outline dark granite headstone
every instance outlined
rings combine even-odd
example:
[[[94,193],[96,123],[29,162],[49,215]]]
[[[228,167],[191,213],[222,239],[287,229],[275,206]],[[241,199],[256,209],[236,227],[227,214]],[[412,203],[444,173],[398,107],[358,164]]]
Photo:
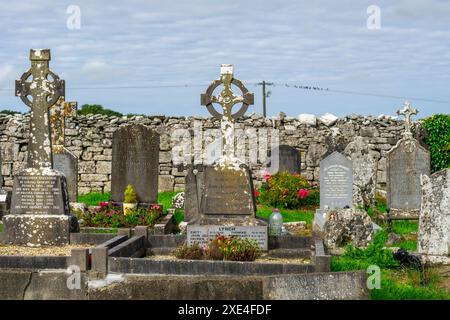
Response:
[[[296,174],[300,173],[301,161],[300,155],[300,151],[288,145],[281,145],[276,147],[271,150],[271,172],[282,172],[286,171],[292,174]]]
[[[392,217],[399,218],[418,218],[418,214],[421,206],[421,196],[422,192],[421,188],[420,179],[421,174],[430,175],[430,154],[428,150],[421,146],[419,142],[411,137],[407,137],[400,140],[395,147],[388,152],[386,164],[387,174],[387,202]]]
[[[205,215],[255,215],[255,205],[253,193],[252,181],[249,170],[247,166],[242,166],[238,168],[223,168],[220,166],[206,166],[204,172],[204,184],[201,202],[202,213]]]
[[[124,198],[124,191],[128,183],[132,185],[137,195],[138,202],[143,203],[157,203],[159,166],[159,147],[160,137],[158,133],[147,127],[142,125],[131,125],[122,127],[114,132],[112,146],[112,165],[111,188],[111,200],[119,202],[123,202]]]
[[[323,210],[327,208],[330,209],[337,208],[352,207],[353,174],[352,169],[352,161],[338,152],[333,152],[332,154],[323,159],[320,163],[320,208]]]
[[[78,161],[76,156],[66,149],[64,147],[61,152],[55,153],[53,155],[53,168],[58,171],[64,174],[66,178],[68,190],[69,198],[69,202],[77,202],[78,194]]]

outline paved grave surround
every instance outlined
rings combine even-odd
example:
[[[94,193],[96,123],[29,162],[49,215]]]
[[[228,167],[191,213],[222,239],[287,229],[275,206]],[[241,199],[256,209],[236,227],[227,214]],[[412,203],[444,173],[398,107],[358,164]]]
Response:
[[[123,202],[125,189],[128,184],[132,185],[136,193],[138,202],[143,203],[152,204],[157,203],[158,183],[159,149],[160,138],[158,133],[148,127],[141,125],[132,125],[122,127],[113,133],[112,146],[112,162],[111,185],[111,200],[118,202]]]

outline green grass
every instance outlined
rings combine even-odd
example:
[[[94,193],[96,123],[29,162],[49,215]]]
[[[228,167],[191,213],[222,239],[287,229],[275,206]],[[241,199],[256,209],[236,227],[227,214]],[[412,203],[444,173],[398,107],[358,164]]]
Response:
[[[168,191],[166,192],[162,192],[158,193],[158,204],[161,204],[163,207],[164,212],[169,208],[173,207],[172,206],[172,198],[180,191],[174,192]]]
[[[406,250],[411,251],[416,251],[417,249],[417,241],[415,240],[402,240],[395,244],[394,246],[399,247]]]
[[[182,222],[184,221],[184,212],[181,210],[176,210],[173,218],[174,220],[175,225],[177,225]]]
[[[99,201],[100,202],[104,202],[109,201],[110,197],[110,193],[91,192],[91,193],[80,195],[78,197],[78,202],[82,202],[86,204],[88,206],[98,206]]]
[[[417,221],[403,220],[399,220],[397,221],[393,221],[392,226],[392,231],[397,234],[401,235],[405,234],[409,234],[413,232],[417,232],[418,230],[418,223]]]
[[[287,222],[306,221],[308,225],[311,225],[314,217],[314,212],[310,211],[304,211],[284,209],[280,209],[280,212],[283,217],[283,222]],[[257,209],[257,216],[267,219],[273,211],[273,208],[270,207],[260,206]]]
[[[0,233],[3,232],[3,224],[0,224]]]

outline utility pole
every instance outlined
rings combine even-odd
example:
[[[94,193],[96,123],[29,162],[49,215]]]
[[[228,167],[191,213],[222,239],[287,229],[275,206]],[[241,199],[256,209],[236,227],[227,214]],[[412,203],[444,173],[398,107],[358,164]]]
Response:
[[[263,104],[263,116],[265,119],[266,115],[266,84],[265,80],[263,80],[262,85]]]

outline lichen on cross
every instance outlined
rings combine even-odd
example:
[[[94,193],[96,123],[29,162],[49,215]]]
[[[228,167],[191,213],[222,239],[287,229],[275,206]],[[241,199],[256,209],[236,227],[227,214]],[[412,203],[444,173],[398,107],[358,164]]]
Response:
[[[404,135],[411,136],[412,134],[412,121],[411,119],[413,115],[417,115],[419,111],[415,108],[411,108],[411,105],[409,101],[405,101],[404,103],[404,107],[396,112],[399,115],[403,115],[405,118],[405,130]]]
[[[50,49],[30,49],[31,68],[23,74],[19,80],[16,80],[15,87],[15,95],[20,97],[23,102],[31,108],[30,135],[28,149],[28,167],[37,169],[42,168],[52,168],[52,146],[49,117],[49,108],[57,102],[60,96],[65,96],[65,82],[61,79],[49,69],[50,53]]]

